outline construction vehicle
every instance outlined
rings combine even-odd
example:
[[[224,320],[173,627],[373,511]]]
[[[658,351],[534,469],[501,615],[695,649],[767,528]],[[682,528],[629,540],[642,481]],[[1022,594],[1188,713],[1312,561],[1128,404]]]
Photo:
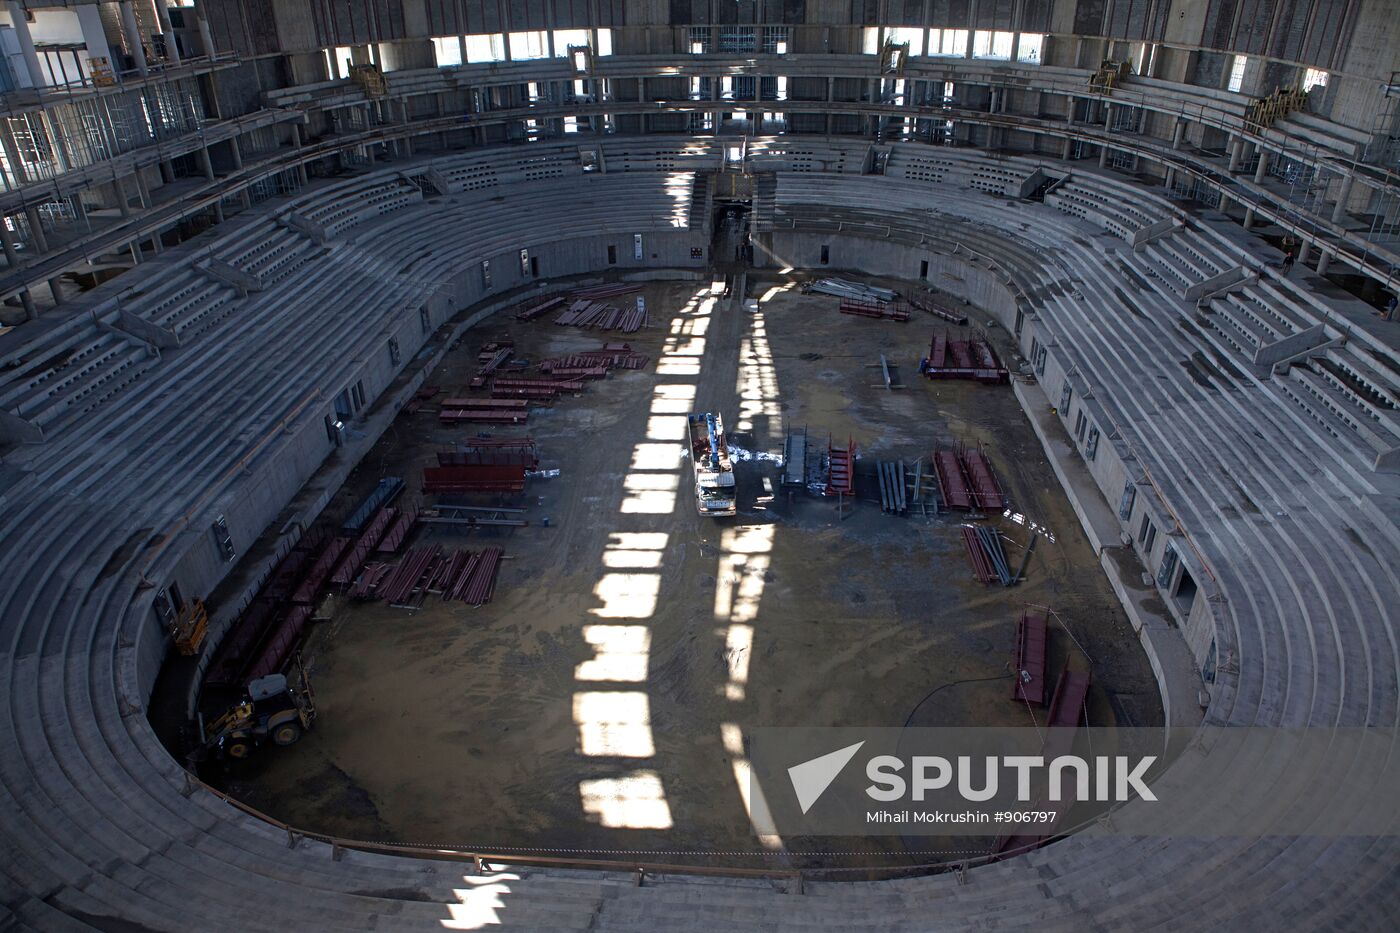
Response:
[[[713,517],[735,516],[737,509],[734,472],[728,449],[721,417],[717,413],[692,413],[687,417],[691,452],[694,464],[696,505],[700,515]]]
[[[295,744],[312,725],[316,715],[313,694],[305,671],[299,663],[296,667],[297,683],[290,685],[286,675],[279,673],[270,674],[250,681],[244,698],[206,727],[201,713],[200,730],[205,753],[245,760],[258,747],[268,742],[283,747]]]

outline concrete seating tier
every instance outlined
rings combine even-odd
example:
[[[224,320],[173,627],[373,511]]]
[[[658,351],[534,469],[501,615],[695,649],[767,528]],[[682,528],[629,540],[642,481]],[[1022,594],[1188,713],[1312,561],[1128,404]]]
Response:
[[[1075,836],[1020,858],[971,870],[964,884],[951,874],[875,883],[808,883],[805,896],[782,894],[769,882],[663,876],[637,887],[630,875],[531,869],[468,877],[461,863],[343,852],[287,834],[190,785],[153,736],[142,706],[162,648],[149,638],[150,589],[196,541],[202,506],[234,492],[276,449],[282,421],[306,398],[339,391],[342,361],[378,350],[385,326],[462,268],[504,251],[590,233],[672,230],[689,215],[693,176],[668,168],[612,174],[627,139],[608,140],[606,175],[540,178],[503,192],[468,188],[426,201],[392,169],[327,185],[297,202],[308,218],[340,235],[269,288],[237,301],[238,327],[215,328],[172,352],[113,404],[63,423],[46,444],[7,451],[0,502],[0,636],[0,922],[33,929],[205,929],[212,920],[239,930],[435,929],[478,926],[507,930],[927,930],[932,925],[1045,931],[1187,928],[1383,929],[1393,920],[1396,839],[1153,839]],[[1152,475],[1217,575],[1220,663],[1208,716],[1217,723],[1333,726],[1396,721],[1397,570],[1385,556],[1400,551],[1394,490],[1363,470],[1270,382],[1245,373],[1213,391],[1190,379],[1179,362],[1198,345],[1177,323],[1194,312],[1172,289],[1142,288],[1121,271],[1141,258],[1112,237],[1094,237],[1111,255],[1071,246],[1105,225],[1044,206],[903,178],[810,173],[810,163],[758,188],[773,203],[771,228],[838,220],[902,243],[959,244],[1012,279],[1057,346],[1095,380],[1095,396]],[[177,277],[162,291],[135,298],[131,311],[168,320],[204,292]],[[86,349],[95,331],[78,315],[25,349]],[[1395,393],[1386,365],[1357,358],[1354,370]],[[826,147],[834,163],[859,165],[864,149]],[[517,146],[482,158],[521,158]],[[237,248],[238,231],[214,247]],[[10,369],[2,390],[20,390]]]

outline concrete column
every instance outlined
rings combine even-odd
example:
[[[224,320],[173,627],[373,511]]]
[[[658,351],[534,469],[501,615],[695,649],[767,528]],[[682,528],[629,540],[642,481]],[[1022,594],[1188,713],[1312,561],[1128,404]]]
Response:
[[[1184,141],[1186,125],[1186,121],[1178,117],[1174,125],[1172,147],[1174,149],[1180,149]]]
[[[3,245],[3,250],[9,269],[14,270],[18,269],[23,265],[15,241],[14,234],[3,221],[0,217],[0,245]]]
[[[181,61],[167,4],[169,0],[155,0],[155,6],[165,40],[168,61],[178,65]]]
[[[1237,172],[1242,156],[1244,142],[1241,137],[1233,137],[1231,142],[1228,167],[1227,169],[1228,173],[1233,174]]]
[[[25,16],[25,11],[20,3],[10,0],[8,7],[12,24],[32,86],[38,88],[46,86],[43,70]]]
[[[148,73],[148,66],[141,38],[141,34],[133,10],[132,0],[120,0],[119,5],[121,16],[122,30],[138,73],[145,77]]]
[[[72,197],[75,210],[84,227],[85,231],[90,233],[92,229],[89,215],[85,205],[80,194],[75,193]]]
[[[224,209],[221,201],[215,201],[213,205],[214,214],[216,223],[223,223],[225,219]]]
[[[30,226],[33,242],[39,252],[47,252],[49,248],[38,211],[35,207],[29,207],[24,210]]]
[[[1066,137],[1061,140],[1061,152],[1060,156],[1061,160],[1065,161],[1069,160],[1070,156],[1072,141],[1070,138]]]
[[[1113,105],[1109,102],[1105,102],[1104,105],[1103,124],[1106,130],[1111,128],[1112,112]]]
[[[159,254],[163,252],[163,245],[161,242],[159,233],[152,233],[150,240],[155,254]]]
[[[160,160],[159,166],[163,184],[172,184],[176,179],[174,166],[172,160]]]
[[[1346,207],[1350,197],[1354,181],[1354,176],[1350,174],[1343,176],[1335,205],[1330,218],[1334,224],[1342,223],[1346,214]]]
[[[1296,260],[1300,264],[1305,264],[1310,260],[1312,245],[1311,241],[1304,240],[1299,247]]]
[[[1106,145],[1101,145],[1099,154],[1098,165],[1102,168],[1107,166],[1108,148]]]
[[[207,145],[202,147],[198,151],[198,160],[207,181],[215,181],[215,175]]]
[[[460,59],[461,65],[466,65],[468,59],[466,39],[464,35],[459,35],[457,36],[459,48]]]
[[[1258,163],[1254,174],[1253,179],[1256,184],[1260,184],[1264,181],[1267,171],[1267,162],[1268,164],[1267,152],[1262,146],[1256,146],[1256,150],[1258,154]]]
[[[1164,188],[1169,191],[1173,188],[1176,174],[1176,170],[1174,166],[1167,166],[1163,184]]]
[[[149,209],[152,205],[152,199],[149,187],[144,177],[144,173],[138,169],[134,174],[137,184],[139,199],[143,210]]]
[[[1332,256],[1329,250],[1323,248],[1317,264],[1316,271],[1319,276],[1325,275],[1329,267]]]
[[[134,264],[138,265],[142,262],[140,248],[137,242],[134,241],[129,244],[129,250]]]
[[[55,305],[60,305],[64,303],[64,300],[61,289],[61,281],[59,277],[48,278],[48,284],[50,288]]]
[[[1246,208],[1246,210],[1243,222],[1243,229],[1248,230],[1252,227],[1255,219],[1255,208],[1252,206]]]
[[[128,194],[124,182],[119,178],[113,180],[113,188],[116,195],[117,205],[123,219],[129,219],[132,213],[128,201]]]
[[[80,4],[73,7],[78,17],[80,30],[89,55],[110,58],[111,49],[108,43],[98,4]]]
[[[237,137],[234,137],[229,140],[230,146],[230,154],[235,170],[241,170],[243,167],[243,160],[241,152],[241,147]]]
[[[197,15],[197,23],[204,54],[211,59],[215,57],[216,51],[211,31],[206,18],[201,15]]]

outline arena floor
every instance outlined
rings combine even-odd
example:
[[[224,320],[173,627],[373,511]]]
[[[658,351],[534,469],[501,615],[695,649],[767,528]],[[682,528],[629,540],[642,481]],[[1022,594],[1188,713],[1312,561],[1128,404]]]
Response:
[[[629,341],[654,359],[643,371],[618,373],[502,432],[532,434],[557,477],[529,481],[529,528],[418,535],[460,548],[500,543],[508,555],[492,602],[479,609],[431,598],[419,613],[331,598],[307,649],[321,713],[316,728],[293,750],[271,750],[214,778],[249,804],[294,825],[353,838],[608,857],[644,851],[656,861],[855,866],[932,860],[955,844],[894,837],[784,840],[786,853],[768,852],[749,824],[741,784],[744,730],[764,725],[1030,725],[1028,708],[1008,698],[1014,620],[1025,604],[1051,606],[1092,660],[1091,724],[1160,725],[1162,710],[1148,662],[1010,388],[923,380],[916,367],[938,322],[923,316],[903,324],[841,316],[832,297],[802,295],[789,282],[750,282],[760,313],[710,293],[709,283],[658,283],[644,290],[653,325]],[[739,464],[740,515],[725,522],[695,515],[688,461],[675,458],[677,419],[690,409],[722,412],[736,447],[780,454],[786,429],[807,427],[814,450],[832,436],[855,439],[864,460],[927,457],[937,443],[983,441],[1014,507],[1056,535],[1037,544],[1023,585],[980,586],[969,570],[954,515],[882,515],[873,476],[858,476],[858,501],[843,521],[832,502],[803,492],[759,502],[774,464],[754,459]],[[399,417],[341,492],[336,508],[356,502],[383,475],[403,475],[413,491],[438,450],[478,429],[440,426],[431,407]],[[468,333],[431,380],[446,388],[467,384],[479,345],[506,335],[529,360],[597,347],[608,337],[576,329],[496,317]],[[895,362],[903,389],[886,390],[876,365],[882,352]],[[1014,565],[1026,528],[998,518]],[[1075,648],[1062,630],[1051,641],[1052,670]]]

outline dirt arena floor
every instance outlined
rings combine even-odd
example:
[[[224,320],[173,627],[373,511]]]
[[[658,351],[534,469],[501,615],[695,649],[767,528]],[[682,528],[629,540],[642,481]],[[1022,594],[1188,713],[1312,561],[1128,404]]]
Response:
[[[652,326],[627,340],[653,360],[642,372],[618,372],[498,433],[533,435],[555,477],[529,480],[527,528],[419,532],[413,542],[472,548],[498,543],[507,554],[492,603],[478,609],[430,597],[421,612],[331,598],[306,650],[320,706],[317,727],[293,750],[269,749],[221,776],[224,786],[250,804],[294,825],[359,839],[731,865],[895,865],[936,859],[962,843],[916,838],[787,838],[784,853],[766,852],[750,825],[740,784],[746,730],[776,725],[1031,725],[1029,708],[1008,698],[1015,618],[1026,605],[1051,606],[1066,628],[1052,625],[1050,672],[1068,663],[1092,667],[1091,724],[1160,725],[1163,714],[1147,661],[1009,387],[924,380],[916,367],[939,323],[924,315],[904,324],[841,315],[835,298],[802,295],[791,282],[749,282],[757,314],[697,283],[655,283],[644,289]],[[916,460],[955,440],[984,443],[1014,508],[1055,535],[1037,543],[1023,584],[983,586],[973,579],[958,531],[963,514],[882,514],[872,465],[878,459]],[[739,516],[706,520],[695,513],[682,416],[693,409],[721,411],[737,449],[781,455],[785,431],[806,427],[814,457],[832,437],[859,445],[857,500],[843,519],[830,499],[780,490],[776,463],[757,457],[738,463]],[[422,466],[481,427],[441,426],[432,405],[399,417],[342,491],[334,507],[347,510],[385,475],[403,476],[417,498]],[[597,347],[613,335],[498,317],[470,331],[431,380],[450,391],[468,383],[480,344],[509,336],[519,356],[532,360]],[[996,516],[1014,568],[1029,534],[1024,526]],[[886,390],[878,364],[881,352],[893,363],[901,388]]]

